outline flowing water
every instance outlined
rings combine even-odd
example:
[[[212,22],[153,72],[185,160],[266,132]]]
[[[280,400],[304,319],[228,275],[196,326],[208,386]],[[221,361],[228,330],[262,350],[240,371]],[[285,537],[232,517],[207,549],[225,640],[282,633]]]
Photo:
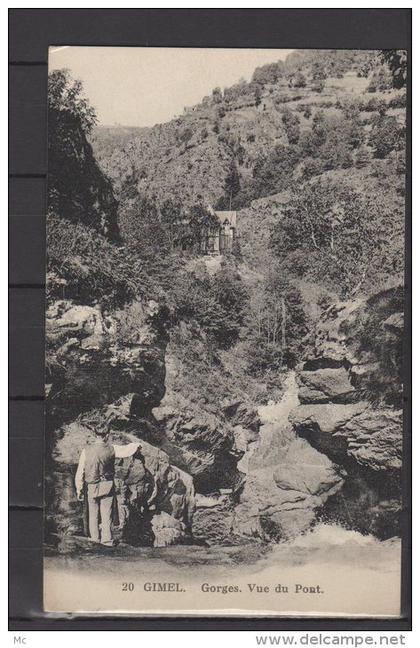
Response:
[[[258,412],[262,424],[259,431],[259,436],[258,440],[250,444],[248,450],[238,463],[238,469],[246,474],[252,466],[256,464],[267,466],[274,465],[282,460],[284,452],[284,444],[296,437],[288,420],[290,411],[299,404],[298,395],[298,388],[294,371],[290,371],[284,381],[284,391],[280,401],[259,407]],[[277,448],[274,438],[275,436],[277,440]]]
[[[293,540],[270,546],[254,544],[231,547],[176,546],[161,548],[119,546],[110,550],[86,544],[70,555],[51,554],[45,558],[46,608],[55,611],[116,611],[129,614],[140,612],[151,614],[164,610],[176,614],[189,614],[195,611],[201,614],[286,615],[297,614],[363,616],[375,615],[398,616],[401,548],[399,538],[381,541],[370,535],[363,535],[335,524],[320,524]],[[290,372],[285,382],[285,391],[280,402],[259,408],[262,422],[260,439],[249,452],[246,462],[254,461],[256,455],[266,461],[273,460],[272,449],[273,434],[280,429],[288,434],[294,434],[288,422],[289,411],[298,404],[295,372]],[[148,582],[175,582],[181,584],[182,594],[171,595],[167,593],[144,591]],[[202,590],[208,586],[220,588],[217,594]],[[123,588],[125,583],[132,583],[133,590],[130,595]],[[230,586],[237,588],[235,592],[224,591]]]

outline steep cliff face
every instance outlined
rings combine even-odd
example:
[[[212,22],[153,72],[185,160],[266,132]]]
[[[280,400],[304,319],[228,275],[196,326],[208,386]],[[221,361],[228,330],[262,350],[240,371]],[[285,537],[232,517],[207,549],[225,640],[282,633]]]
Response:
[[[46,491],[48,507],[48,527],[53,537],[62,539],[83,532],[83,507],[76,499],[74,477],[80,452],[89,440],[89,432],[83,423],[92,417],[96,423],[111,419],[113,429],[111,441],[122,444],[142,438],[146,470],[157,487],[154,512],[144,511],[136,523],[120,514],[121,533],[133,544],[154,544],[158,546],[184,541],[189,535],[194,504],[194,489],[191,477],[180,469],[172,466],[166,453],[146,440],[151,437],[159,445],[159,437],[152,423],[147,422],[151,410],[160,403],[165,391],[165,351],[167,340],[164,315],[156,302],[136,302],[121,310],[106,311],[96,306],[78,304],[70,299],[51,301],[47,311],[47,341],[48,345],[47,372],[47,443],[50,462]],[[145,477],[141,462],[125,468],[124,474],[133,472],[133,483],[144,484]]]
[[[300,404],[290,412],[290,420],[298,435],[306,440],[316,449],[344,468],[347,473],[345,485],[335,500],[329,502],[326,514],[336,516],[355,528],[380,535],[392,535],[398,532],[399,486],[402,456],[402,413],[401,382],[402,378],[403,288],[394,287],[371,296],[333,305],[323,315],[315,333],[313,346],[297,374]]]
[[[83,411],[108,404],[127,394],[133,394],[130,406],[132,414],[146,416],[160,401],[164,394],[166,334],[157,302],[136,303],[136,330],[129,340],[124,339],[125,316],[124,311],[104,312],[97,306],[79,305],[68,299],[52,302],[46,313],[46,323],[48,350],[46,383],[48,398],[48,419],[53,425],[72,420]]]
[[[166,391],[163,400],[152,412],[156,425],[160,432],[161,445],[175,463],[193,476],[195,486],[200,493],[207,494],[222,488],[235,489],[241,479],[237,464],[245,450],[243,443],[245,437],[256,438],[261,422],[255,407],[240,397],[227,396],[217,402],[209,402],[209,394],[201,393],[201,399],[197,401],[196,387],[192,383],[193,377],[188,378],[188,371],[182,366],[171,345],[169,345],[166,357]]]

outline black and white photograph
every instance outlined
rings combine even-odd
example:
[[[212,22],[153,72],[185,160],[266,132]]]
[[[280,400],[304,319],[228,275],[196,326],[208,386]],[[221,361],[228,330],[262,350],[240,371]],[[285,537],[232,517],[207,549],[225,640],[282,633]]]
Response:
[[[49,47],[48,82],[48,152],[45,421],[44,608],[49,614],[78,614],[282,617],[400,617],[403,405],[407,51],[401,50],[196,48],[60,46]]]

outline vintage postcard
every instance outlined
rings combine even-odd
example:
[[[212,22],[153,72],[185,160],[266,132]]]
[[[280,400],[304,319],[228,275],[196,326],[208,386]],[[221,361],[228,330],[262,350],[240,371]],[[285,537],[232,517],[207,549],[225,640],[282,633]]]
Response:
[[[83,614],[398,617],[400,613],[403,317],[405,206],[406,52],[398,50],[307,50],[74,47],[62,45],[49,48],[46,354],[46,409],[44,607],[49,614]]]

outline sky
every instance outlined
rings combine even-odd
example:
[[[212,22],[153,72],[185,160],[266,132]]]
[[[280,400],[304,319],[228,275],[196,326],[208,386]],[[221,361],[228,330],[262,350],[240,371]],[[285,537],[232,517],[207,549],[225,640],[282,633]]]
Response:
[[[236,83],[242,77],[249,81],[255,68],[262,65],[284,59],[292,50],[280,49],[210,49],[188,48],[145,48],[56,46],[49,49],[49,69],[69,68],[73,78],[82,80],[85,94],[95,109],[100,125],[147,126],[165,122],[182,113],[185,106],[191,106],[199,102],[217,86],[224,88]]]

